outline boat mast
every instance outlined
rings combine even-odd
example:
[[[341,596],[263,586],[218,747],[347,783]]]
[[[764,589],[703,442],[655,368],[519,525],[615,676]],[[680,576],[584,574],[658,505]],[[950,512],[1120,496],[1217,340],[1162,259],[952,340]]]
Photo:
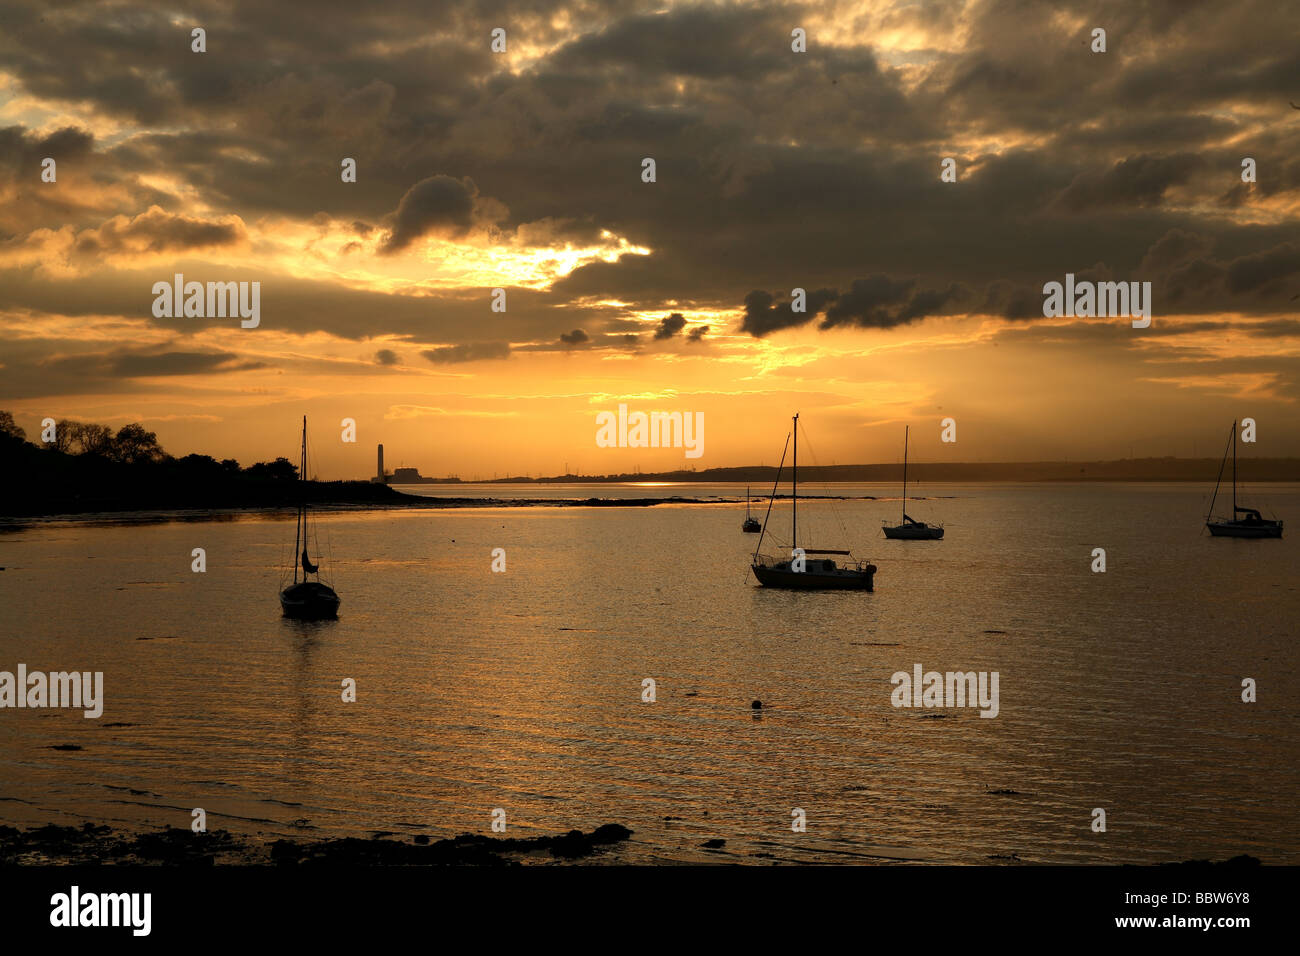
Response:
[[[1229,439],[1229,442],[1225,444],[1225,450],[1224,455],[1221,460],[1220,470],[1216,478],[1216,483],[1209,511],[1206,518],[1207,524],[1211,521],[1214,513],[1214,508],[1217,501],[1217,494],[1221,486],[1222,475],[1225,468],[1230,445],[1236,430],[1236,425],[1234,421]]]
[[[1232,441],[1233,459],[1233,510],[1231,520],[1235,520],[1237,512],[1237,427],[1237,422],[1234,420],[1233,427]]]
[[[764,538],[766,534],[766,529],[769,525],[771,512],[779,486],[780,479],[783,469],[786,454],[789,450],[790,436],[787,434],[787,440],[784,446],[767,508],[760,532],[760,536],[756,545],[753,561],[757,563]]]
[[[907,467],[908,441],[910,433],[910,426],[905,426],[905,452],[903,474],[902,522],[906,525],[906,487]]]
[[[792,550],[797,549],[797,432],[798,412],[793,417],[793,441],[792,488]]]
[[[300,495],[299,511],[302,534],[301,550],[306,550],[307,542],[307,526],[305,492]],[[300,459],[300,482],[305,481],[306,463],[306,418],[304,414]],[[301,554],[296,541],[295,550],[295,581],[296,583],[297,567],[301,560]],[[303,580],[306,581],[306,570],[305,567]]]

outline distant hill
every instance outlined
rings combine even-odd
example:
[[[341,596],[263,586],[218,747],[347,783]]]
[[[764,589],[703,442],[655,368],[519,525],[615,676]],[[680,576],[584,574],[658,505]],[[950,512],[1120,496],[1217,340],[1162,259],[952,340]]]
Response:
[[[933,482],[1068,481],[1181,481],[1213,483],[1220,470],[1220,459],[1188,459],[1167,457],[1085,462],[914,462],[909,465],[909,481]],[[706,482],[746,482],[756,486],[774,481],[777,471],[775,466],[743,466],[697,470],[593,476],[570,475],[545,478],[510,477],[486,483],[640,482],[645,481]],[[902,482],[902,463],[800,466],[800,481],[831,482]],[[1259,482],[1300,481],[1300,458],[1251,458],[1238,460],[1238,481]],[[788,481],[788,467],[783,478]]]

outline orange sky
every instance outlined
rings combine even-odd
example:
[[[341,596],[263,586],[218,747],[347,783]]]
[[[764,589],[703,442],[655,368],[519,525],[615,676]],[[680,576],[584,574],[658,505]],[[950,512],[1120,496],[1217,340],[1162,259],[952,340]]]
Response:
[[[915,4],[861,1],[807,9],[808,53],[790,51],[788,17],[762,4],[648,6],[621,14],[579,3],[509,21],[510,54],[494,57],[473,6],[450,4],[443,24],[406,11],[322,33],[300,28],[300,10],[217,3],[206,18],[210,52],[189,51],[191,23],[141,6],[138,17],[76,9],[43,21],[28,7],[26,42],[0,42],[0,402],[34,438],[44,417],[147,425],[169,451],[256,460],[295,455],[300,416],[310,416],[319,477],[367,477],[380,441],[389,466],[417,465],[425,475],[648,471],[776,462],[793,412],[801,412],[818,464],[898,460],[907,424],[917,460],[974,461],[1218,455],[1226,424],[1247,415],[1259,422],[1259,456],[1300,455],[1300,326],[1293,299],[1300,290],[1300,119],[1276,84],[1296,55],[1272,6],[1178,12],[1107,2],[1086,17],[971,2],[929,16]],[[1126,319],[1042,319],[1040,287],[1066,274],[1154,282],[1153,328],[1135,331]],[[152,284],[179,271],[198,281],[260,281],[261,323],[242,330],[237,319],[154,318]],[[634,410],[704,413],[704,451],[597,448],[596,415],[623,403]],[[1149,77],[1153,63],[1179,69],[1200,62],[1180,101]],[[787,302],[794,287],[831,291],[806,319],[792,320]],[[1092,19],[1109,24],[1110,50],[1088,52]],[[939,183],[942,156],[958,157],[958,182]],[[1241,183],[1240,156],[1257,158],[1259,182]],[[340,181],[343,156],[358,158],[357,183]],[[657,182],[641,182],[642,157],[658,157]],[[938,441],[945,417],[957,420],[957,443]],[[342,418],[356,419],[357,444],[340,441]],[[57,182],[40,181],[44,157],[57,158]],[[489,308],[495,287],[508,293],[505,313]]]

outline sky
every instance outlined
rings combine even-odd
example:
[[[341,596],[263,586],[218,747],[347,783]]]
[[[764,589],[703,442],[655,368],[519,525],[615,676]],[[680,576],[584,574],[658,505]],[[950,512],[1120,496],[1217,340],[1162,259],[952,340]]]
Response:
[[[1257,420],[1256,456],[1300,456],[1300,108],[1300,6],[1272,1],[1100,0],[1089,2],[822,0],[814,4],[492,0],[358,4],[333,0],[147,3],[7,1],[0,11],[0,402],[34,438],[44,417],[147,426],[169,452],[253,461],[296,456],[301,417],[308,415],[319,478],[369,477],[382,441],[388,466],[415,465],[426,475],[591,474],[776,463],[795,411],[808,431],[800,459],[824,464],[899,460],[908,424],[914,461],[998,461],[1218,455],[1234,418]],[[1151,326],[1137,329],[1128,317],[1044,318],[1044,284],[1078,280],[1151,282]],[[599,446],[597,414],[628,410],[703,415],[703,452]],[[155,282],[259,282],[258,326],[228,316],[155,316]],[[793,289],[805,290],[806,312],[792,310]],[[946,418],[956,422],[955,442],[940,441]]]

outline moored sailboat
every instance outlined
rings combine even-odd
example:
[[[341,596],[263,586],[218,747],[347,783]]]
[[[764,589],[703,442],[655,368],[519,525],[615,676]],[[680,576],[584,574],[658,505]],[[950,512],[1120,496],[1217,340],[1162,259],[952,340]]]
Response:
[[[292,618],[316,620],[336,617],[341,602],[334,589],[319,579],[319,564],[310,560],[308,546],[308,518],[305,494],[299,502],[295,537],[293,583],[281,591],[280,601],[284,615]],[[306,419],[304,415],[300,462],[299,481],[305,481],[307,470]],[[297,579],[300,568],[302,572],[302,580]],[[312,575],[316,576],[316,580],[309,580]]]
[[[747,485],[746,494],[746,517],[742,525],[742,531],[746,533],[760,533],[762,529],[762,524],[757,519],[753,517],[750,511],[750,489]]]
[[[798,548],[797,527],[797,478],[798,414],[793,417],[792,433],[794,442],[792,473],[791,546],[792,554],[789,560],[778,560],[759,553],[768,524],[765,518],[751,566],[755,576],[762,586],[798,590],[874,590],[873,581],[877,568],[869,562],[853,560],[850,550],[804,549]],[[822,556],[846,556],[850,558],[842,567],[833,558],[819,557],[809,561],[811,555]],[[780,465],[768,507],[769,516],[780,478]]]
[[[1233,463],[1232,478],[1232,512],[1230,517],[1217,519],[1213,517],[1214,508],[1228,454],[1226,447],[1209,512],[1206,519],[1206,526],[1212,536],[1246,538],[1282,538],[1283,521],[1263,518],[1258,510],[1237,505],[1237,495],[1236,440],[1238,423],[1234,421],[1232,426],[1230,440]]]
[[[905,429],[905,448],[903,470],[902,523],[897,526],[884,525],[883,530],[886,538],[902,540],[938,540],[943,538],[944,530],[942,526],[933,526],[921,521],[914,520],[907,513],[907,466],[910,426]]]

